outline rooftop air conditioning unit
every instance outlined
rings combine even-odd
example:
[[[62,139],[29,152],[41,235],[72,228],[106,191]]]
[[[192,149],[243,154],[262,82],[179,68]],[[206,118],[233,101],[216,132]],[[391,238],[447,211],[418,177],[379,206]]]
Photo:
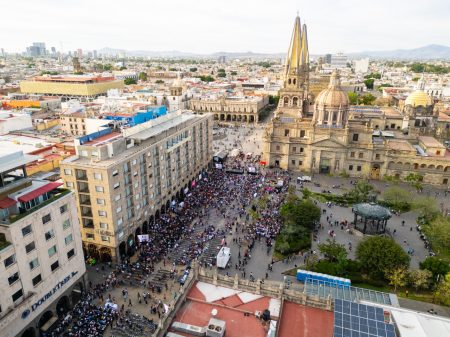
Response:
[[[189,334],[195,336],[204,337],[206,334],[206,328],[204,327],[200,327],[192,325],[179,322],[174,322],[171,327],[176,331]]]
[[[211,318],[209,321],[206,332],[206,336],[209,337],[223,337],[225,334],[225,321],[220,320],[215,318]]]

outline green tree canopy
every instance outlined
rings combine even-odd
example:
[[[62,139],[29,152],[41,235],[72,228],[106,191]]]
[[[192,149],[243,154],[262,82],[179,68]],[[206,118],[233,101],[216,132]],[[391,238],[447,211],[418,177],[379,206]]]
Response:
[[[435,256],[430,256],[420,263],[420,268],[422,269],[429,270],[432,274],[433,279],[434,283],[437,279],[437,276],[440,275],[442,276],[448,274],[450,271],[450,267],[448,263]]]
[[[370,94],[366,94],[360,97],[360,104],[368,105],[372,105],[376,99],[377,98],[373,95],[369,93]],[[373,90],[373,86],[372,84],[372,88]]]
[[[441,215],[439,215],[429,222],[428,224],[424,225],[424,230],[429,240],[434,251],[438,254],[447,254],[450,250],[450,221],[446,218]]]
[[[405,211],[409,210],[411,206],[411,201],[412,203],[410,192],[398,186],[393,186],[388,188],[383,192],[382,197],[385,202],[391,207],[396,210]]]
[[[198,68],[197,67],[193,67],[189,69],[191,73],[192,72],[197,72]]]
[[[374,87],[374,80],[373,78],[369,78],[369,79],[364,80],[365,86],[366,84],[367,89],[372,90]]]
[[[327,239],[327,241],[318,245],[319,250],[325,257],[328,261],[333,262],[337,262],[339,258],[340,259],[346,259],[347,257],[347,251],[344,245],[335,242],[330,240],[331,239]]]
[[[426,269],[414,269],[409,272],[409,279],[410,283],[416,290],[417,291],[420,289],[426,289],[429,285],[432,274],[432,272]]]
[[[160,79],[159,79],[155,81],[156,84],[160,84],[164,83],[164,81]]]
[[[354,92],[348,92],[348,97],[351,105],[357,105],[358,103],[358,94]]]
[[[356,252],[356,258],[360,261],[362,269],[369,275],[378,278],[382,278],[386,276],[385,272],[398,268],[403,267],[407,268],[409,265],[409,255],[392,239],[386,237],[376,236],[365,238],[365,239],[359,243]]]
[[[212,82],[216,80],[211,76],[209,75],[205,76],[203,75],[199,77],[201,81],[206,82]]]
[[[313,203],[310,199],[301,199],[297,197],[296,198],[292,198],[282,205],[280,213],[284,221],[300,226],[307,228],[313,228],[316,222],[320,221],[320,208]]]
[[[222,72],[219,72],[217,75],[217,76],[222,78],[225,77],[226,77],[226,73]]]
[[[136,79],[132,78],[125,78],[124,80],[124,84],[127,85],[137,84],[137,83]]]
[[[381,79],[381,74],[379,73],[371,73],[365,76],[363,77],[366,79]]]
[[[103,69],[104,71],[108,71],[112,70],[113,66],[110,64],[105,64],[104,66],[103,64]]]
[[[236,71],[232,71],[229,73],[233,76],[236,76],[237,74],[237,72]]]
[[[357,203],[362,202],[368,201],[368,198],[371,193],[374,189],[373,185],[368,182],[368,181],[364,180],[360,180],[347,195],[347,197],[353,200]]]
[[[143,81],[147,81],[147,79],[148,77],[146,72],[140,72],[139,76],[139,80]]]

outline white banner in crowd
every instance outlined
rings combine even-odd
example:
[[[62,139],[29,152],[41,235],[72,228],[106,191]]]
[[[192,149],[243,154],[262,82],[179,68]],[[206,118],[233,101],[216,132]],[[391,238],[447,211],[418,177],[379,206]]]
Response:
[[[148,242],[149,240],[149,235],[147,234],[143,235],[138,235],[138,238],[139,242]]]

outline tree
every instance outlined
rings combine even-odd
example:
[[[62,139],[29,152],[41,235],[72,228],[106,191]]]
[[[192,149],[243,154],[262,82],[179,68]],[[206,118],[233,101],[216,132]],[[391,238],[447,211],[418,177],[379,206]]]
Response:
[[[375,96],[369,93],[361,97],[361,103],[365,105],[372,105],[376,98]]]
[[[407,181],[411,186],[417,188],[415,189],[420,190],[422,189],[422,185],[421,182],[423,181],[423,177],[421,174],[417,173],[410,173],[405,177],[405,181]]]
[[[205,76],[203,75],[199,77],[201,81],[206,82],[212,82],[216,80],[211,76],[209,75]]]
[[[409,276],[410,282],[414,288],[418,291],[418,289],[426,289],[428,286],[432,275],[431,271],[430,271],[426,269],[414,269],[409,272]]]
[[[193,67],[189,69],[191,73],[192,72],[197,72],[198,68],[197,70],[197,67]]]
[[[347,197],[352,199],[356,202],[362,202],[367,201],[370,194],[374,189],[373,185],[371,185],[368,181],[364,180],[362,180],[357,182],[357,183],[353,188],[347,195]]]
[[[132,78],[125,78],[124,83],[126,85],[137,84],[137,83],[136,79]]]
[[[146,72],[140,72],[139,76],[139,80],[143,81],[147,81],[147,79],[148,77]]]
[[[351,105],[357,105],[358,103],[358,94],[354,92],[348,92],[348,97]]]
[[[319,250],[325,257],[328,261],[333,262],[337,262],[339,258],[340,259],[346,259],[347,257],[347,251],[344,245],[335,242],[330,240],[331,239],[327,239],[326,243],[322,243],[318,245]]]
[[[372,79],[368,79],[364,80],[364,84],[366,85],[367,89],[372,90],[374,87],[374,79],[370,78]]]
[[[233,76],[236,76],[237,74],[237,72],[236,71],[232,71],[229,73]]]
[[[104,71],[108,71],[112,70],[113,66],[110,64],[105,64],[104,66],[103,64],[103,69]]]
[[[402,188],[397,186],[393,186],[386,189],[383,193],[382,197],[385,202],[391,207],[396,210],[403,211],[408,211],[411,206],[411,196],[409,192]]]
[[[118,69],[121,70],[125,70],[128,68],[124,66],[122,66]]]
[[[412,207],[419,212],[419,217],[423,223],[429,224],[440,215],[440,211],[437,204],[435,199],[431,197],[416,197],[413,202]]]
[[[445,277],[442,277],[436,288],[434,295],[435,300],[440,303],[445,305],[449,305],[450,303],[450,274],[446,274]]]
[[[320,219],[321,212],[319,207],[316,206],[311,200],[307,199],[302,199],[296,198],[299,199],[292,202],[287,202],[283,204],[280,210],[280,214],[285,221],[295,224],[295,225],[307,228],[313,228],[314,226]]]
[[[274,105],[278,105],[279,100],[279,96],[277,95],[278,96],[269,95],[268,100],[269,98],[269,104]]]
[[[431,272],[432,274],[433,282],[437,282],[438,275],[442,276],[448,274],[450,271],[450,267],[448,263],[442,260],[435,256],[430,256],[420,263],[420,268],[423,270],[427,270]]]
[[[154,82],[157,84],[162,84],[165,82],[163,80],[159,79]]]
[[[367,237],[359,243],[356,252],[356,257],[360,262],[363,270],[371,276],[378,278],[382,278],[385,277],[385,271],[393,270],[397,268],[409,266],[409,256],[393,239],[379,236]]]
[[[450,221],[446,218],[441,215],[434,217],[429,224],[424,225],[424,230],[429,240],[434,251],[439,254],[448,252],[450,249]]]
[[[222,78],[225,77],[226,77],[226,73],[222,72],[219,72],[217,76]]]
[[[366,79],[381,79],[381,74],[379,73],[371,73],[365,76],[363,77]]]
[[[394,286],[394,292],[396,292],[397,288],[398,287],[402,287],[406,285],[407,281],[407,274],[408,276],[407,269],[403,266],[400,267],[391,269],[385,271],[386,277],[389,281],[390,285]]]

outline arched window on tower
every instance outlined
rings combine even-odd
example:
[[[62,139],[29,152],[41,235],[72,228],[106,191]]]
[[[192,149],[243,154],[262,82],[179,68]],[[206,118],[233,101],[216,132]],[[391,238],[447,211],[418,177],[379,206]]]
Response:
[[[288,82],[289,86],[291,83],[291,79],[289,77]]]
[[[296,85],[296,79],[293,79],[293,84]]]
[[[335,125],[336,125],[337,121],[337,113],[335,110],[333,113],[332,120],[332,124]]]
[[[294,97],[292,102],[293,106],[298,106],[298,97]]]
[[[284,97],[283,102],[284,106],[287,106],[289,102],[289,98],[288,97]]]
[[[329,112],[327,111],[324,112],[324,117],[322,123],[325,125],[329,124],[328,123],[329,116]]]

